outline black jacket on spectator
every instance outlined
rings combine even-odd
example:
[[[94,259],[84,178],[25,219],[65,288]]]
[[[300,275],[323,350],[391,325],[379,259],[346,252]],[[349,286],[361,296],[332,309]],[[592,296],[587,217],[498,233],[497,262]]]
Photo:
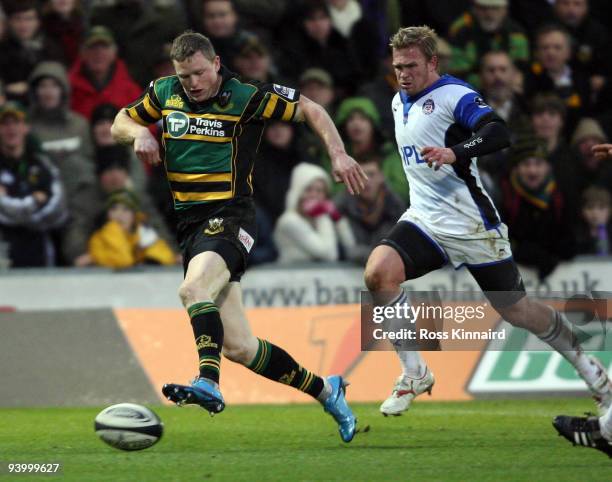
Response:
[[[584,221],[580,220],[575,227],[576,251],[576,255],[598,255],[598,239],[592,235],[590,229]],[[612,224],[607,225],[607,237],[608,243],[612,243]],[[608,244],[608,251],[611,248],[610,244]],[[610,254],[610,251],[607,253]]]
[[[68,216],[63,189],[57,171],[43,154],[28,146],[22,157],[17,160],[0,155],[0,184],[7,194],[0,197],[0,235],[9,245],[9,256],[12,267],[21,267],[50,266],[56,263],[53,244],[51,240],[50,231],[63,225]],[[48,197],[44,203],[40,203],[32,196],[36,192],[42,192]]]
[[[574,46],[572,60],[572,64],[591,75],[597,74],[604,75],[610,75],[611,71],[610,63],[612,59],[609,51],[610,45],[610,39],[606,28],[597,20],[590,16],[588,16],[581,25],[575,28],[565,25],[565,27],[574,39]]]
[[[351,43],[333,28],[326,45],[322,45],[305,34],[304,30],[291,32],[285,42],[278,64],[282,74],[295,82],[308,67],[319,67],[329,72],[334,80],[334,84],[343,97],[354,93],[360,84],[361,76],[360,65]]]
[[[567,115],[565,125],[565,133],[567,137],[572,133],[581,117],[587,115],[592,112],[591,97],[591,92],[589,76],[583,71],[576,68],[572,68],[572,86],[557,87],[552,79],[542,68],[539,63],[535,63],[532,67],[530,71],[525,77],[524,91],[532,96],[538,93],[553,93],[557,95],[566,103],[567,109]]]
[[[514,258],[517,263],[536,268],[541,279],[546,278],[561,260],[567,260],[574,256],[575,250],[573,235],[571,225],[571,216],[565,197],[556,185],[552,191],[549,202],[547,207],[538,206],[529,195],[525,195],[517,185],[517,180],[511,176],[502,180],[502,219],[507,224]]]
[[[288,149],[284,150],[271,145],[263,139],[260,148],[258,161],[255,165],[253,176],[254,197],[260,209],[266,212],[273,227],[285,208],[285,201],[290,182],[291,174],[295,166],[303,162],[309,162],[314,161],[302,150],[297,133],[297,129],[294,129],[294,138]]]
[[[54,41],[46,37],[42,34],[38,34],[35,40],[29,42],[27,46],[23,44],[15,38],[11,37],[0,43],[0,77],[5,85],[20,82],[27,82],[31,73],[38,63],[44,60],[64,61],[63,52],[60,46]],[[24,104],[28,104],[28,96],[27,91],[24,95],[18,96],[13,96],[7,92],[7,97],[11,100],[17,100]]]

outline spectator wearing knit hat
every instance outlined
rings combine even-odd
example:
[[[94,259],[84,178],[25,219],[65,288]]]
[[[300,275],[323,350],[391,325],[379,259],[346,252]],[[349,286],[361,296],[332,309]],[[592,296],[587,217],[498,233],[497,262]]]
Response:
[[[583,191],[590,185],[598,185],[612,191],[612,163],[608,160],[602,160],[594,155],[592,148],[595,145],[608,142],[608,138],[604,132],[599,122],[592,118],[583,118],[579,123],[574,132],[571,139],[571,146],[577,153],[577,157],[571,168],[566,170],[566,174],[569,182],[573,183],[576,189],[576,204],[580,205],[580,197]]]
[[[534,138],[519,139],[512,149],[510,155],[514,167],[508,177],[501,181],[502,201],[501,206],[502,218],[508,227],[515,262],[537,269],[540,279],[546,278],[555,268],[560,261],[570,259],[574,254],[575,249],[571,223],[572,216],[565,197],[555,179],[551,164],[548,160],[545,144]]]
[[[376,155],[382,158],[382,169],[389,186],[405,203],[409,203],[409,189],[399,154],[394,144],[385,137],[380,127],[381,123],[380,115],[372,101],[364,97],[353,97],[344,100],[340,105],[336,114],[335,122],[346,143],[347,152],[353,156],[359,156]]]
[[[75,191],[84,184],[91,185],[94,181],[93,149],[89,125],[86,119],[69,109],[70,89],[66,69],[61,63],[45,61],[38,64],[30,76],[29,81],[30,108],[29,110],[33,134],[40,140],[43,151],[50,156],[54,163],[58,167],[67,191],[67,196],[69,200],[73,198]]]

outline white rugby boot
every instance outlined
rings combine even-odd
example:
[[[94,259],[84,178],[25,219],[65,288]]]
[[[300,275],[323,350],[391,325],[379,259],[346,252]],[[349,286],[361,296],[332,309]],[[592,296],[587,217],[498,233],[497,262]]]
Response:
[[[404,375],[399,376],[393,389],[391,396],[386,399],[380,406],[380,412],[385,416],[392,415],[397,416],[401,415],[404,411],[408,410],[413,399],[419,395],[426,392],[431,395],[432,389],[435,382],[434,376],[427,366],[425,368],[425,373],[422,377],[417,379],[404,376]]]

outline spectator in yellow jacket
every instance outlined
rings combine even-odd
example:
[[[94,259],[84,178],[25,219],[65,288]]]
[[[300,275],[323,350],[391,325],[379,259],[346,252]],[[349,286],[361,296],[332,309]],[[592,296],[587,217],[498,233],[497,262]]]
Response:
[[[96,265],[118,269],[127,268],[141,264],[152,264],[171,265],[176,263],[176,257],[169,245],[159,237],[155,229],[147,225],[144,221],[144,215],[140,210],[138,201],[134,194],[127,190],[114,192],[108,199],[105,224],[93,234],[89,240],[88,247],[89,254]]]

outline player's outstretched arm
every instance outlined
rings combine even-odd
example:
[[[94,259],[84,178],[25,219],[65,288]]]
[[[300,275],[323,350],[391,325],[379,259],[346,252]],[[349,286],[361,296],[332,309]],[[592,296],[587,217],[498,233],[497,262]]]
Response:
[[[612,144],[599,144],[592,147],[592,151],[597,159],[612,159]]]
[[[142,161],[155,165],[160,162],[159,144],[147,127],[139,124],[127,115],[122,108],[115,118],[111,129],[111,133],[113,137],[118,143],[126,145],[132,145],[137,156]]]
[[[302,95],[299,100],[298,109],[296,116],[296,120],[305,120],[323,141],[326,147],[332,163],[332,172],[335,182],[344,182],[350,194],[359,194],[363,189],[367,181],[367,177],[358,163],[346,153],[344,144],[332,120],[324,108]]]

